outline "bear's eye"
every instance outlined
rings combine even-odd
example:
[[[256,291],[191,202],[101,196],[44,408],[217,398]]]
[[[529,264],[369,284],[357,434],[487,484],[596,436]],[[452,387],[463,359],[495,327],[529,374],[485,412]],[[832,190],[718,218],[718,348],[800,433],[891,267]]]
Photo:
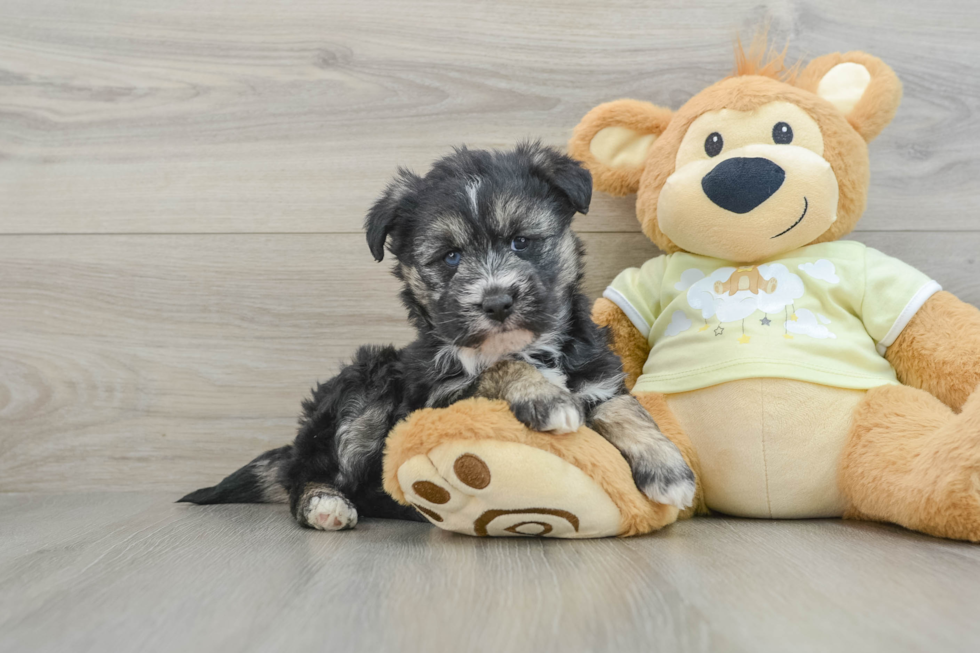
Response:
[[[792,142],[793,138],[793,131],[790,125],[785,122],[779,122],[774,125],[772,132],[772,137],[775,144],[788,144]]]
[[[721,134],[717,132],[712,132],[706,139],[704,146],[706,154],[710,157],[715,157],[723,150],[724,142]]]

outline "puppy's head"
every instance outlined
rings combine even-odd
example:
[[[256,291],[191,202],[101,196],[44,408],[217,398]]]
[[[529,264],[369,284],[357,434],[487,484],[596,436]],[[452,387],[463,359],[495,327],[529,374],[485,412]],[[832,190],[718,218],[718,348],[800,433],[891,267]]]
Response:
[[[383,260],[385,245],[398,261],[393,273],[405,283],[401,296],[416,326],[455,346],[516,351],[555,327],[580,281],[582,246],[569,227],[576,212],[587,213],[592,191],[591,175],[570,158],[538,144],[522,144],[512,151],[459,150],[437,162],[424,178],[402,169],[368,214],[365,225],[369,247],[377,260]]]

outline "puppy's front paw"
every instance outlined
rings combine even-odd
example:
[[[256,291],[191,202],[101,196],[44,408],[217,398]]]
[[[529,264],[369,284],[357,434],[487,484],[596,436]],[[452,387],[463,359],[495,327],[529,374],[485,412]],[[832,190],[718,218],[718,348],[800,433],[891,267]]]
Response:
[[[542,398],[535,398],[511,404],[511,409],[517,419],[532,429],[557,434],[570,433],[578,430],[584,421],[584,415],[582,410],[571,394],[565,393]]]
[[[356,526],[358,518],[357,511],[353,504],[344,497],[332,490],[312,490],[305,493],[299,513],[300,523],[311,528],[327,531],[336,531],[350,529]]]
[[[558,434],[575,432],[580,428],[584,420],[581,409],[573,403],[558,405],[552,409],[545,424],[540,430]]]
[[[647,497],[658,503],[674,506],[682,510],[688,508],[693,504],[696,488],[694,473],[686,463],[676,446],[664,439],[642,449],[631,451],[627,457],[637,486]]]

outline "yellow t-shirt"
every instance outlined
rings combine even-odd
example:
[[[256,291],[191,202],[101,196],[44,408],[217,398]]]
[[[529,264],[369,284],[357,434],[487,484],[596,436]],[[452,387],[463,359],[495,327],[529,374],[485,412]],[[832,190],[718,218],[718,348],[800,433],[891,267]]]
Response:
[[[659,256],[636,268],[625,269],[606,290],[603,296],[617,304],[649,341],[652,350],[634,390],[673,393],[688,391],[740,379],[766,377],[788,378],[841,388],[864,389],[897,382],[894,370],[882,356],[927,299],[941,289],[939,284],[905,263],[852,240],[811,245],[750,267],[685,252]]]

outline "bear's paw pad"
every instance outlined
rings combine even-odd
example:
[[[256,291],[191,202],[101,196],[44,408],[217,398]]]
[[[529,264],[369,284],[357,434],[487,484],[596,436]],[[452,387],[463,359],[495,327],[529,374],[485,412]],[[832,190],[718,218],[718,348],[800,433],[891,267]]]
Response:
[[[520,443],[493,441],[476,442],[463,440],[446,442],[422,455],[411,457],[397,471],[397,478],[407,500],[436,526],[443,529],[475,536],[532,536],[566,538],[586,538],[618,535],[620,531],[621,514],[607,493],[582,470],[551,453]]]

